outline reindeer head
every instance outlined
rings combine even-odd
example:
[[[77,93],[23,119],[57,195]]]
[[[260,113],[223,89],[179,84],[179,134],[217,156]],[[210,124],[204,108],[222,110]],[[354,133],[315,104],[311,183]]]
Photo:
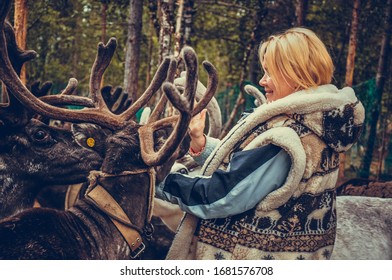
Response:
[[[0,131],[0,218],[15,213],[16,209],[24,209],[32,206],[34,198],[41,189],[48,185],[61,184],[71,184],[85,181],[90,171],[99,168],[102,163],[102,156],[97,152],[79,145],[75,140],[72,132],[62,129],[51,127],[33,118],[19,119],[21,122],[3,122]],[[16,114],[12,113],[18,100],[11,100],[12,105],[0,109],[2,116],[8,116],[13,119]],[[9,116],[7,112],[11,112]]]

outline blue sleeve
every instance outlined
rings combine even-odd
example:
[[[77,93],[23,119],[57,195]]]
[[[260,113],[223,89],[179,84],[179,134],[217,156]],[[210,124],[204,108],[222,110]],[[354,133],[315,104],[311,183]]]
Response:
[[[179,205],[182,210],[204,219],[218,218],[222,218],[237,214],[242,213],[256,206],[264,197],[284,184],[291,166],[291,160],[286,151],[279,147],[271,144],[258,148],[234,153],[227,171],[217,170],[210,176],[198,176],[192,177],[187,175],[176,173],[169,174],[161,184],[157,188],[156,192],[158,197]]]
[[[218,144],[219,144],[220,140],[218,139],[206,136],[206,144],[203,152],[198,156],[193,157],[194,160],[201,166],[203,166],[204,163],[209,156]]]

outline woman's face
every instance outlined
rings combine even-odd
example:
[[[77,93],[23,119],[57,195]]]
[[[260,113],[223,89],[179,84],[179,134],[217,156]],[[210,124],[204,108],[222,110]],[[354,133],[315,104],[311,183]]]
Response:
[[[295,91],[295,86],[293,82],[287,78],[286,79],[281,75],[280,74],[275,77],[275,82],[273,81],[269,75],[269,73],[264,61],[263,59],[262,65],[265,74],[264,75],[259,82],[260,85],[265,88],[267,102],[269,103],[276,100],[280,99],[289,95]],[[276,87],[276,84],[279,84],[279,88]]]

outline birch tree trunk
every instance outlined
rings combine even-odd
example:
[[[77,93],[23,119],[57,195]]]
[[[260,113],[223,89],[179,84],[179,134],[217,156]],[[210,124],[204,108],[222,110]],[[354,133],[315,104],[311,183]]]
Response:
[[[376,78],[376,87],[375,91],[376,97],[376,102],[371,115],[371,119],[369,135],[366,152],[364,158],[363,166],[361,174],[361,177],[368,178],[370,174],[370,168],[372,160],[374,150],[375,142],[375,137],[377,130],[377,125],[380,113],[381,108],[382,96],[385,83],[385,77],[388,70],[388,64],[389,58],[390,46],[392,27],[392,0],[388,0],[386,11],[386,18],[385,29],[384,29],[378,66]]]
[[[174,30],[173,24],[174,6],[174,0],[159,0],[157,9],[160,29],[159,32],[159,40],[158,38],[159,46],[159,59],[158,63],[162,62],[164,58],[170,56],[171,54],[172,35]],[[157,104],[163,92],[159,92],[151,99],[155,105]]]
[[[139,82],[138,74],[140,63],[140,46],[142,27],[143,0],[130,0],[129,8],[128,29],[128,35],[126,45],[125,69],[124,72],[124,93],[128,93],[130,98],[133,100],[136,100],[138,95],[138,80]]]
[[[174,0],[160,0],[160,4],[159,6],[158,13],[160,21],[160,27],[159,40],[160,52],[159,63],[161,63],[165,57],[169,56],[171,52],[171,45],[173,29],[173,25],[172,21],[174,8]]]
[[[14,26],[16,39],[18,46],[23,50],[27,49],[26,48],[27,26],[28,9],[27,8],[27,0],[15,0],[14,24]],[[24,64],[21,71],[21,73],[20,77],[24,85],[26,82],[26,72]]]
[[[183,46],[182,24],[183,20],[184,12],[184,0],[178,0],[177,4],[178,6],[176,23],[175,30],[175,36],[174,34],[175,40],[174,53],[174,57],[178,57]]]
[[[353,83],[353,76],[355,64],[355,59],[357,43],[357,32],[358,30],[359,18],[360,0],[354,0],[354,5],[353,9],[351,27],[349,43],[348,52],[346,63],[346,68],[345,85],[351,87]],[[338,178],[337,185],[339,185],[344,181],[345,177],[346,154],[341,153],[339,157],[340,161],[339,172]]]

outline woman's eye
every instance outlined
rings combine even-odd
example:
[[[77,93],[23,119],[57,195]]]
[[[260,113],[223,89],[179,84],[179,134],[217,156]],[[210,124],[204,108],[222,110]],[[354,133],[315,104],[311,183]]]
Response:
[[[48,133],[43,130],[38,130],[34,132],[33,136],[34,140],[41,141],[45,140],[48,137]]]

